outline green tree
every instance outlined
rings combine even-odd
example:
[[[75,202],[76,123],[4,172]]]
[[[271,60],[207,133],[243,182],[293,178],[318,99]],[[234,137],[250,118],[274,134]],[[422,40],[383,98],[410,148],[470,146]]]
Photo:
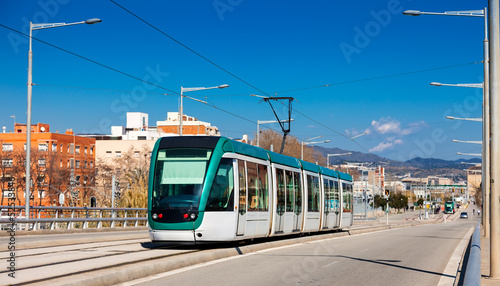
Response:
[[[419,198],[417,201],[417,205],[422,206],[423,206],[424,202],[424,199],[423,198]]]
[[[406,208],[408,204],[408,197],[400,193],[393,193],[395,194],[391,194],[389,198],[389,206],[398,210],[398,211],[403,208]]]
[[[383,207],[381,208],[385,211],[387,203],[387,200],[383,197],[377,194],[374,198],[374,202],[371,204],[372,208],[374,203],[375,204],[374,208],[376,208]]]

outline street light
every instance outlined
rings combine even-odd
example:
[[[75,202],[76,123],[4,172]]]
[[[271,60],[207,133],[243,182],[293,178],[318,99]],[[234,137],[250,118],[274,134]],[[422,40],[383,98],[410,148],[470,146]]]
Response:
[[[184,92],[198,91],[203,90],[214,89],[218,88],[220,89],[229,87],[229,85],[225,84],[221,85],[212,87],[201,87],[187,88],[181,87],[180,104],[179,112],[180,120],[180,126],[179,135],[183,137],[183,97],[186,97],[196,101],[207,103],[205,102],[194,98],[188,97],[183,95]]]
[[[278,121],[274,120],[266,121],[257,121],[257,135],[256,137],[257,141],[256,146],[259,147],[260,147],[260,124],[266,124],[282,122],[286,122],[295,121],[292,119],[288,120],[284,120]]]
[[[34,24],[30,22],[29,48],[28,59],[28,72],[27,95],[27,121],[26,128],[27,126],[26,135],[26,177],[25,200],[25,214],[26,218],[29,218],[30,190],[31,185],[30,180],[30,169],[31,143],[31,114],[32,92],[32,85],[33,87],[32,78],[32,31],[37,30],[67,26],[81,24],[93,24],[101,22],[102,20],[97,18],[87,19],[87,20],[78,22],[70,23],[54,23]]]
[[[457,155],[473,156],[477,156],[480,157],[483,155],[479,153],[465,153],[457,152]]]
[[[464,11],[451,11],[442,13],[426,12],[411,10],[404,11],[403,14],[412,16],[425,15],[436,15],[457,16],[480,17],[484,18],[483,62],[484,83],[483,94],[483,120],[482,177],[482,181],[487,183],[482,184],[482,188],[484,213],[482,220],[485,238],[490,236],[490,226],[495,224],[495,238],[491,237],[492,245],[492,249],[499,249],[500,245],[497,244],[500,239],[500,228],[498,228],[500,221],[499,210],[500,207],[495,200],[495,213],[495,218],[490,220],[490,196],[487,195],[491,188],[491,197],[496,197],[500,196],[500,189],[493,184],[494,180],[499,181],[498,174],[500,172],[495,172],[496,166],[496,154],[500,151],[496,143],[498,131],[499,122],[496,115],[497,111],[498,89],[497,85],[490,86],[490,76],[498,81],[497,73],[498,59],[498,31],[499,27],[498,22],[498,1],[489,0],[488,9]],[[491,278],[500,278],[500,256],[496,254],[490,256],[490,260]],[[491,53],[492,63],[491,68],[489,62],[490,53]],[[494,155],[489,155],[491,147],[495,148],[491,152]],[[490,24],[490,31],[488,31],[488,19]],[[491,44],[488,39],[488,32],[491,39]],[[490,130],[492,125],[496,130]],[[490,19],[488,17],[488,10],[489,11]]]
[[[361,134],[359,134],[350,138],[352,141],[354,139],[362,136],[368,134],[367,130],[366,132],[365,132]]]
[[[468,141],[456,140],[452,140],[452,142],[459,143],[463,143],[478,144],[482,144],[482,141]]]
[[[445,86],[462,87],[479,88],[483,88],[483,83],[465,84],[448,84],[436,82],[431,82],[430,85],[435,86]]]
[[[462,118],[450,116],[446,116],[446,119],[454,120],[458,120],[471,121],[481,122],[483,121],[482,118]]]
[[[346,152],[348,153],[334,154],[327,154],[327,168],[329,168],[329,158],[332,156],[338,156],[349,155],[353,154],[350,152]]]
[[[319,138],[324,137],[322,136],[318,136],[309,139],[305,139],[307,140],[301,143],[301,160],[303,160],[303,153],[304,145],[308,145],[317,144],[326,143],[330,142],[330,140],[326,140],[317,142],[308,142],[308,141]]]

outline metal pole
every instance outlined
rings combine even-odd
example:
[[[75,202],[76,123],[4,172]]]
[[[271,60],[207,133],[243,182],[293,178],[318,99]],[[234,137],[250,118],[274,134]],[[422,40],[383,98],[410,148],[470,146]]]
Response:
[[[365,221],[367,218],[367,207],[368,201],[367,192],[368,194],[367,188],[368,178],[364,176],[363,179],[365,182],[364,197],[365,209],[364,207],[365,211]],[[366,173],[368,173],[367,169],[366,171],[365,169]],[[364,173],[363,171],[362,174]]]
[[[257,122],[257,136],[256,134],[257,138],[257,147],[260,147],[260,141],[259,143],[260,138],[259,137],[260,133],[259,120]]]
[[[488,9],[484,8],[485,30],[485,38],[483,42],[483,68],[484,72],[483,93],[483,140],[482,144],[483,148],[482,164],[483,184],[482,182],[483,213],[482,222],[484,230],[484,237],[489,238],[490,236],[490,200],[489,196],[490,190],[490,186],[488,182],[490,182],[490,119],[489,76],[488,32],[487,23],[488,23],[487,10]]]
[[[30,171],[31,162],[30,158],[31,154],[31,113],[32,91],[32,29],[33,25],[31,21],[30,24],[29,50],[28,64],[28,68],[27,99],[27,109],[26,142],[26,175],[25,186],[26,184],[25,193],[25,217],[28,218],[30,217],[30,193],[31,188]]]
[[[304,142],[302,142],[301,145],[301,160],[303,160],[303,156]]]
[[[182,136],[183,136],[183,88],[181,87],[180,105],[179,113],[180,117],[180,122],[179,135]]]
[[[489,29],[489,52],[490,62],[489,66],[490,76],[490,113],[491,143],[490,158],[491,170],[490,217],[491,221],[490,230],[490,277],[494,279],[500,278],[500,183],[500,165],[498,161],[500,158],[500,103],[498,86],[500,82],[499,65],[500,58],[499,35],[500,31],[499,26],[499,0],[488,0]]]
[[[112,180],[112,198],[111,196],[112,202],[112,208],[115,208],[115,195],[116,189],[116,185],[115,181],[116,183],[115,175],[113,175]]]

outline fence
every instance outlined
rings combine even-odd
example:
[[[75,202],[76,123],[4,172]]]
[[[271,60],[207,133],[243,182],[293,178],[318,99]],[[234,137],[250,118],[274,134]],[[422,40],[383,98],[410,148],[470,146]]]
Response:
[[[62,207],[40,206],[34,206],[30,207],[31,211],[29,217],[23,215],[25,206],[0,206],[0,214],[1,212],[0,225],[2,230],[15,228],[17,230],[27,229],[31,230],[46,229],[69,229],[78,228],[85,229],[89,228],[118,227],[130,227],[147,226],[147,209],[143,208],[100,208],[78,207]]]

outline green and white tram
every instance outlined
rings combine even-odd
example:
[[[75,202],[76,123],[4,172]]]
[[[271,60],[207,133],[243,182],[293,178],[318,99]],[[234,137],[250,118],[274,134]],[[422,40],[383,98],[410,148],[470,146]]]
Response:
[[[353,197],[351,176],[307,162],[222,137],[198,136],[184,136],[180,137],[163,137],[156,142],[151,159],[148,193],[148,214],[150,239],[154,242],[167,242],[197,244],[202,243],[227,242],[262,237],[326,231],[351,227],[353,219],[352,212]]]

